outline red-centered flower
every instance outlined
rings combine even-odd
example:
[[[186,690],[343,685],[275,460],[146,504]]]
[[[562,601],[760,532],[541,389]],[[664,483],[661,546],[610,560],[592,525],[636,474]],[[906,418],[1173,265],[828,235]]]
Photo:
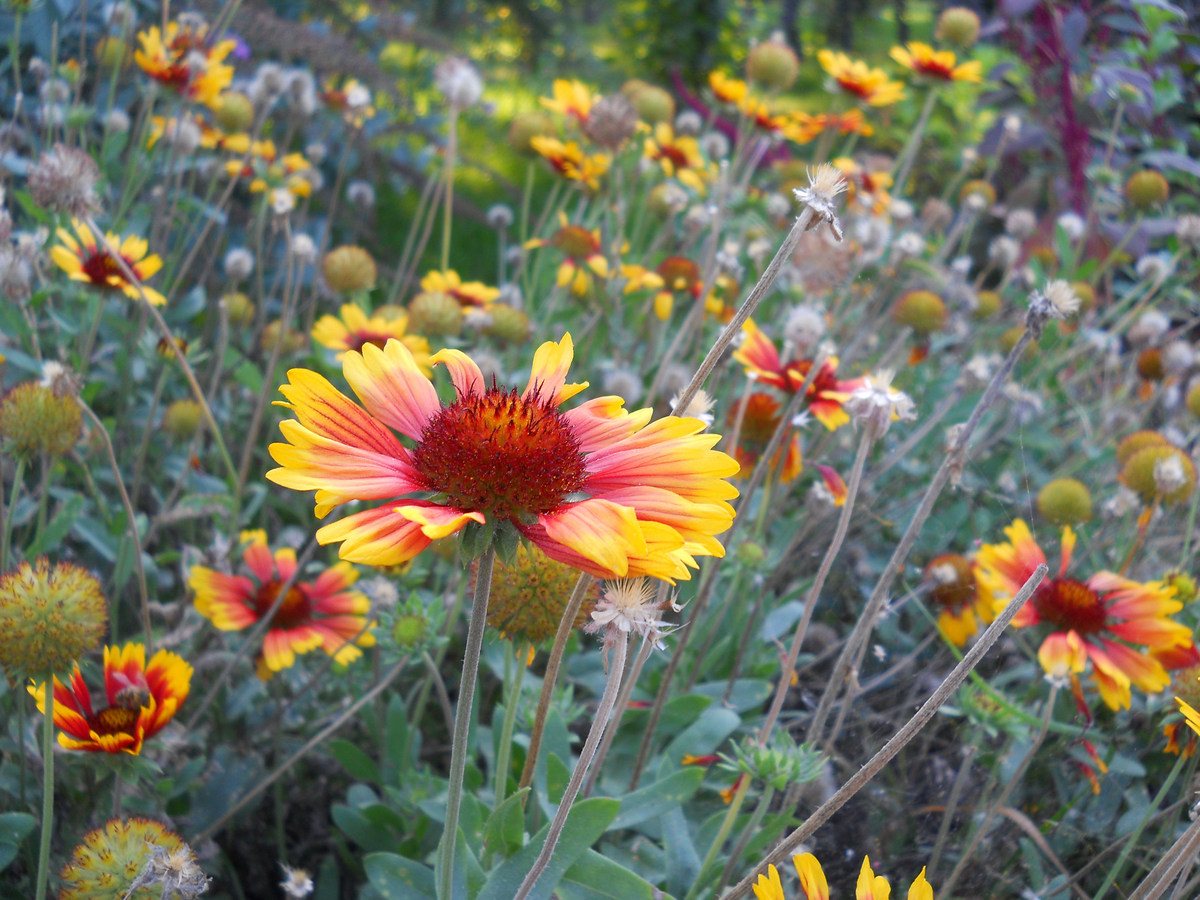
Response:
[[[1046,624],[1053,629],[1039,648],[1039,660],[1049,676],[1060,677],[1083,671],[1087,660],[1092,662],[1092,674],[1105,704],[1111,709],[1130,708],[1132,684],[1149,693],[1162,692],[1170,682],[1169,674],[1152,653],[1134,648],[1135,644],[1156,651],[1191,645],[1191,630],[1167,617],[1183,608],[1173,597],[1175,589],[1162,582],[1139,583],[1109,571],[1100,571],[1082,582],[1066,576],[1075,543],[1075,533],[1068,527],[1063,530],[1061,563],[1057,576],[1046,578],[1012,621],[1015,628]],[[983,546],[977,555],[981,582],[993,592],[997,611],[1007,604],[1038,566],[1045,562],[1045,555],[1032,536],[1025,522],[1019,519],[1005,530],[1009,543]]]
[[[791,393],[796,392],[803,384],[813,364],[812,360],[792,360],[785,363],[773,343],[751,320],[744,325],[744,341],[733,355],[734,359],[743,364],[748,372],[754,372],[760,381]],[[861,383],[861,379],[841,381],[836,378],[837,358],[831,357],[824,361],[806,392],[808,410],[829,430],[834,430],[849,422],[849,415],[842,409],[842,404]]]
[[[952,50],[936,51],[929,45],[921,42],[910,42],[904,47],[894,46],[889,53],[893,59],[914,73],[936,82],[968,81],[977,83],[982,81],[982,63],[978,61],[967,62],[956,65],[956,57]]]
[[[670,416],[651,422],[651,410],[627,411],[621,397],[599,397],[565,412],[558,407],[588,386],[565,381],[574,351],[569,334],[559,342],[547,342],[537,350],[525,391],[487,385],[477,365],[459,350],[441,349],[431,360],[448,368],[457,399],[443,407],[432,384],[419,371],[408,349],[398,341],[346,354],[342,371],[363,405],[355,404],[318,373],[294,368],[282,390],[297,418],[280,424],[287,443],[273,443],[269,452],[280,466],[266,475],[271,481],[296,490],[316,490],[316,515],[321,518],[348,500],[388,501],[320,528],[316,536],[322,544],[340,542],[343,560],[389,566],[412,559],[435,539],[457,533],[470,523],[490,529],[514,529],[552,558],[602,578],[653,576],[665,579],[688,578],[696,556],[725,553],[716,536],[729,528],[734,512],[726,501],[738,493],[725,479],[737,472],[737,464],[726,454],[710,449],[721,437],[703,431],[701,420]]]
[[[453,297],[464,307],[479,307],[484,308],[499,297],[501,293],[500,289],[488,286],[478,281],[464,282],[454,269],[443,271],[432,271],[426,274],[419,284],[423,292],[440,292],[448,294]]]
[[[104,679],[107,705],[97,711],[77,663],[67,685],[54,678],[54,723],[61,731],[57,740],[65,749],[140,755],[144,740],[158,733],[174,716],[189,694],[193,667],[176,654],[161,649],[146,663],[144,643],[127,643],[123,647],[109,646],[104,649]],[[45,710],[45,684],[29,687],[36,700],[39,713]]]
[[[230,39],[214,42],[209,42],[206,25],[196,28],[172,22],[167,24],[165,34],[156,25],[137,35],[140,47],[135,52],[136,62],[151,78],[181,94],[208,106],[216,106],[220,93],[232,82],[234,68],[224,63],[225,58],[236,48],[236,42]]]
[[[85,283],[104,290],[123,292],[127,297],[136,300],[141,296],[136,286],[128,280],[110,248],[114,249],[139,282],[147,300],[155,306],[165,305],[167,298],[144,283],[162,268],[162,259],[156,254],[147,255],[148,241],[132,233],[124,238],[110,232],[106,234],[105,244],[100,246],[86,223],[74,219],[71,224],[78,238],[74,237],[66,228],[59,228],[56,233],[61,243],[50,249],[50,256],[71,280]]]
[[[368,597],[351,587],[359,575],[348,563],[338,563],[311,581],[292,580],[298,566],[295,552],[286,547],[271,553],[264,530],[242,532],[243,561],[251,576],[228,574],[200,566],[192,567],[188,583],[195,595],[195,608],[220,630],[235,631],[252,627],[270,612],[286,582],[293,582],[274,613],[255,664],[262,680],[294,664],[296,656],[321,648],[343,666],[362,656],[359,647],[373,646],[374,638],[367,628]]]
[[[604,255],[598,230],[589,230],[581,226],[569,224],[565,214],[560,214],[560,227],[553,237],[547,240],[535,238],[524,243],[525,249],[552,247],[562,252],[566,257],[557,270],[556,283],[559,288],[569,286],[575,295],[584,296],[593,282],[593,277],[607,278],[609,273],[608,261]]]

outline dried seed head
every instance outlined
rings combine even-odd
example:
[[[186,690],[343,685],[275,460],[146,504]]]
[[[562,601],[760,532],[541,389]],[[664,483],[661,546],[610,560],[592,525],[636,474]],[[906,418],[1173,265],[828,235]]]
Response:
[[[482,97],[483,87],[482,81],[475,67],[468,60],[458,57],[447,57],[438,63],[434,70],[435,84],[451,106],[459,110],[465,109],[478,103]]]
[[[339,293],[346,294],[358,291],[367,291],[374,288],[377,276],[376,264],[369,252],[358,246],[346,245],[335,248],[327,253],[323,262],[323,269],[326,282],[331,289]]]
[[[1037,217],[1030,209],[1019,208],[1009,212],[1005,219],[1005,230],[1017,240],[1024,240],[1032,235],[1037,227]]]
[[[87,153],[60,143],[43,153],[36,164],[29,170],[28,181],[29,192],[35,203],[51,212],[80,219],[89,217],[99,211],[100,205],[97,189],[100,176],[99,167]]]
[[[254,270],[254,255],[247,249],[238,247],[229,250],[224,257],[223,266],[226,277],[235,282],[244,281]]]
[[[583,124],[583,129],[588,136],[599,145],[609,150],[617,150],[636,132],[638,125],[638,114],[632,102],[624,96],[618,93],[603,97],[592,106],[587,119]]]
[[[882,370],[875,375],[864,376],[859,387],[855,389],[844,403],[844,408],[856,421],[872,426],[876,437],[880,437],[888,431],[893,420],[911,420],[916,418],[915,405],[909,395],[891,387],[893,375],[890,371]]]

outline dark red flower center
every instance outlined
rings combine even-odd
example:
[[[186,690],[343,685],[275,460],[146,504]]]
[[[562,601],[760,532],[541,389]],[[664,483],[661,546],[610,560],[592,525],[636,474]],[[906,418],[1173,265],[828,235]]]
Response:
[[[924,60],[914,60],[914,67],[917,72],[924,75],[942,80],[953,80],[953,67],[944,65],[932,59]]]
[[[272,619],[272,624],[281,628],[288,628],[307,623],[311,620],[309,600],[301,586],[293,585],[287,592]],[[267,614],[278,596],[283,583],[278,580],[272,580],[260,586],[252,600],[256,613],[259,618]]]
[[[1094,634],[1102,630],[1107,622],[1106,608],[1099,595],[1082,583],[1071,579],[1054,579],[1041,587],[1034,595],[1033,602],[1041,619],[1062,629],[1071,629],[1082,635]]]
[[[587,472],[579,441],[564,416],[549,402],[494,386],[483,393],[468,393],[430,419],[413,454],[413,463],[433,491],[444,494],[448,505],[465,510],[483,511],[503,519],[525,521],[558,508],[568,495],[582,489]]]
[[[732,427],[740,413],[742,417],[741,431],[738,443],[755,453],[764,449],[778,426],[780,405],[772,396],[762,392],[755,392],[738,404],[729,412],[728,421]]]
[[[847,77],[836,79],[838,84],[845,90],[865,99],[870,97],[873,92],[868,86],[856,80]]]
[[[107,250],[97,249],[82,260],[81,267],[91,283],[101,287],[112,287],[109,280],[113,275],[124,282],[124,277],[115,259]]]
[[[576,225],[568,225],[561,228],[552,240],[551,243],[567,255],[575,259],[583,259],[599,251],[599,243],[594,235],[586,229]]]
[[[675,169],[686,169],[690,165],[688,157],[684,151],[678,147],[672,144],[665,144],[659,147],[658,154],[658,158],[665,158],[671,162]]]
[[[139,710],[118,707],[109,707],[95,714],[87,720],[89,729],[102,736],[117,734],[133,734],[139,715]]]
[[[396,336],[389,334],[385,334],[369,331],[360,331],[350,335],[347,339],[347,344],[350,350],[357,351],[361,351],[363,347],[369,344],[383,349],[388,341]]]

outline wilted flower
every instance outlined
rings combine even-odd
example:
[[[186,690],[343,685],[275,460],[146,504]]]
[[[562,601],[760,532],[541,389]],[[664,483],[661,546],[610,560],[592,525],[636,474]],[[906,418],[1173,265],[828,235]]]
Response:
[[[916,419],[915,404],[906,393],[894,389],[891,385],[893,374],[885,369],[872,376],[864,376],[842,406],[858,421],[871,425],[877,438],[888,431],[893,421]]]
[[[482,80],[474,66],[466,59],[450,56],[440,61],[434,69],[434,78],[437,88],[445,97],[450,105],[459,110],[475,105],[481,99],[483,88]]]
[[[105,825],[86,834],[59,875],[63,884],[57,900],[192,900],[207,891],[208,879],[199,868],[193,851],[179,836],[158,822],[140,817],[127,819],[110,819]]]
[[[81,150],[58,143],[45,152],[29,170],[28,183],[30,194],[35,203],[51,212],[78,219],[90,216],[100,209],[97,187],[100,177],[99,167],[90,155]]]
[[[605,581],[601,599],[597,601],[591,615],[592,621],[583,629],[589,633],[604,632],[606,646],[614,642],[622,635],[633,633],[639,635],[658,649],[666,649],[661,638],[676,628],[661,618],[660,613],[668,608],[677,611],[681,608],[663,590],[661,599],[658,599],[660,582],[644,577]]]
[[[1175,272],[1175,262],[1169,253],[1153,253],[1144,255],[1138,259],[1135,268],[1138,277],[1155,285],[1161,284]]]
[[[314,890],[314,884],[308,872],[304,869],[291,867],[281,863],[284,879],[280,882],[280,886],[286,896],[290,900],[299,900],[309,895]]]

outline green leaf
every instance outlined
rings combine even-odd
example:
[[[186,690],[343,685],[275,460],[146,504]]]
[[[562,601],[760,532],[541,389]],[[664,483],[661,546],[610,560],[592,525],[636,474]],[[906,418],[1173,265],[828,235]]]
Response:
[[[256,394],[261,393],[263,382],[263,376],[258,367],[249,361],[243,361],[233,371],[233,379],[239,384]]]
[[[4,870],[15,858],[22,842],[33,830],[36,824],[35,818],[31,815],[19,812],[0,813],[0,871]]]
[[[531,788],[527,787],[510,796],[488,817],[483,830],[484,849],[488,855],[499,853],[506,858],[521,848],[524,829],[524,798]]]
[[[618,815],[612,824],[611,828],[631,828],[649,819],[665,816],[668,812],[679,807],[699,789],[705,775],[704,768],[690,767],[675,772],[665,778],[637,790],[620,798],[621,807]]]
[[[33,542],[26,551],[26,556],[31,558],[42,554],[56,547],[67,534],[75,523],[83,509],[85,500],[81,494],[72,494],[63,504],[47,524],[39,539]]]
[[[400,784],[401,776],[409,769],[409,758],[406,753],[409,741],[409,730],[405,705],[402,697],[397,694],[392,696],[388,704],[385,717],[385,757],[384,774],[387,784]]]
[[[723,707],[710,707],[703,712],[695,722],[675,737],[664,751],[664,755],[668,761],[677,763],[686,754],[699,756],[714,753],[731,733],[739,726],[741,719],[735,712]]]
[[[436,900],[436,887],[433,870],[417,862],[392,853],[380,852],[368,854],[363,860],[366,873],[371,885],[387,900]]]
[[[593,850],[588,850],[564,875],[557,892],[561,900],[660,900],[664,896],[651,884],[624,867]]]
[[[550,803],[555,804],[560,802],[570,777],[570,771],[566,764],[556,754],[550,753],[547,758],[546,793]]]
[[[665,815],[661,824],[667,864],[667,888],[678,894],[683,894],[688,890],[699,873],[701,860],[693,840],[687,819],[684,815],[682,809],[676,808]]]
[[[380,773],[377,765],[360,747],[349,741],[339,739],[330,741],[328,745],[329,750],[347,771],[352,776],[357,780],[377,784],[381,783]]]
[[[547,868],[541,875],[529,896],[530,900],[550,900],[567,870],[588,851],[591,846],[605,832],[621,807],[618,801],[604,798],[592,798],[578,803],[571,809],[565,827]],[[503,863],[492,873],[476,900],[511,900],[543,847],[549,828],[548,823],[526,847]]]

